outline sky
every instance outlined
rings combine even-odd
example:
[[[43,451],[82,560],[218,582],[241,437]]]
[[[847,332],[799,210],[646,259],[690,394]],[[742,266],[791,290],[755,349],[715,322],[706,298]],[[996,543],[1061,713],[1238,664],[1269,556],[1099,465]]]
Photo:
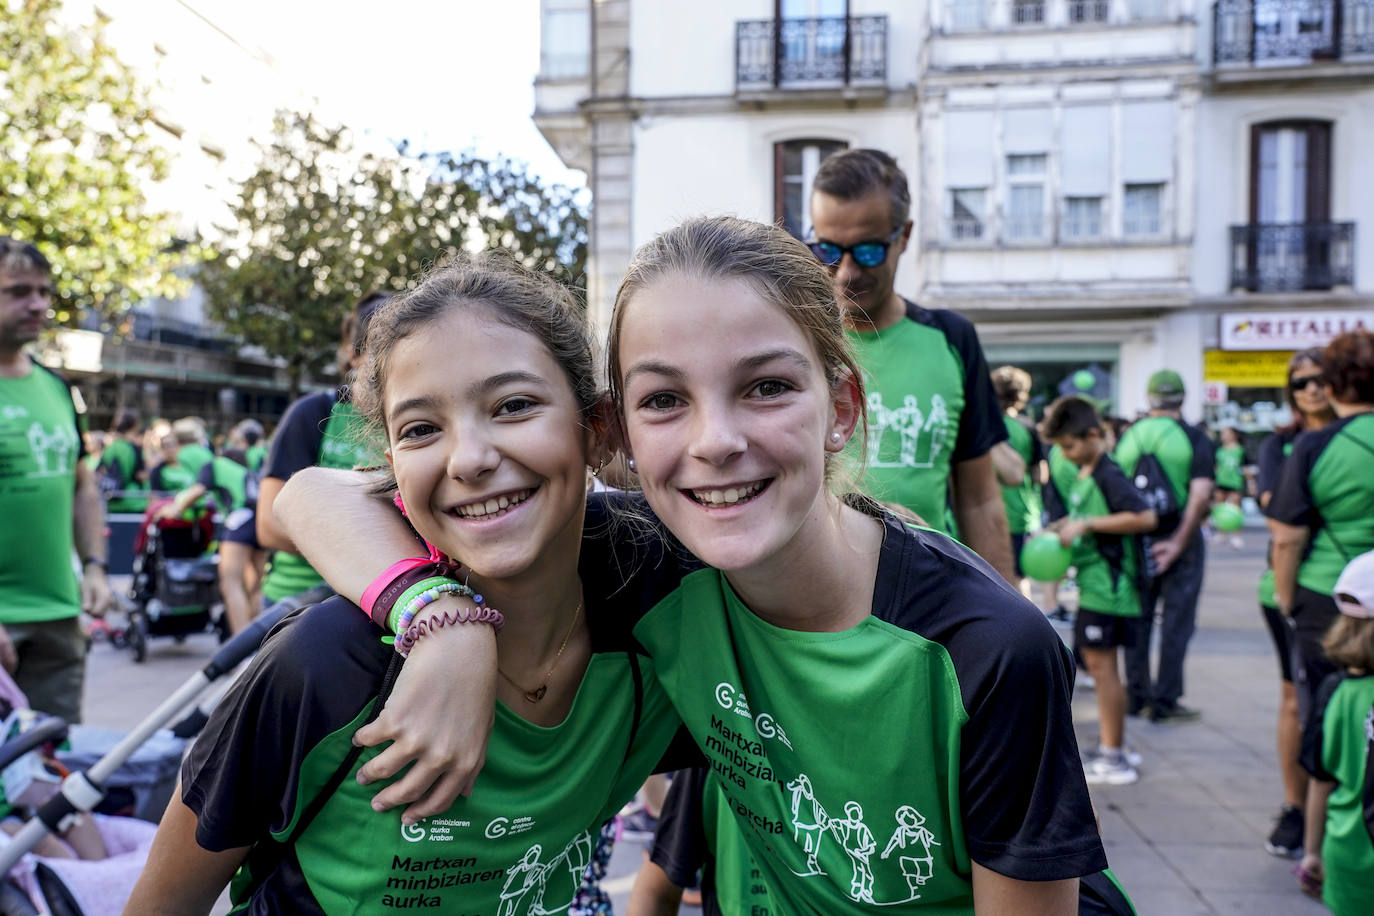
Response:
[[[474,150],[484,155],[502,154],[528,162],[533,172],[547,181],[584,187],[584,173],[566,169],[529,118],[534,106],[533,80],[539,67],[540,35],[539,0],[215,0],[174,0],[221,22],[237,34],[251,36],[285,75],[319,98],[353,130],[375,134],[393,142],[408,138],[414,151]]]

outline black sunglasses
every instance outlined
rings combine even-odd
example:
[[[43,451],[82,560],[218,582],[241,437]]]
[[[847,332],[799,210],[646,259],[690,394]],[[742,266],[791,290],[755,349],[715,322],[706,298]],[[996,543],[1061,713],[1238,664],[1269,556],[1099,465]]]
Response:
[[[0,292],[13,299],[23,300],[28,298],[36,293],[43,298],[50,298],[52,293],[51,287],[46,285],[16,284],[0,288]]]
[[[1315,383],[1320,387],[1325,384],[1325,378],[1323,374],[1313,375],[1314,376],[1294,377],[1289,379],[1288,386],[1291,391],[1295,393],[1305,390],[1310,383]]]
[[[901,234],[903,227],[898,227],[886,240],[878,239],[861,241],[851,246],[843,246],[827,240],[819,239],[807,243],[813,254],[827,267],[835,267],[847,252],[859,266],[867,268],[875,267],[884,262],[888,254],[889,247]]]

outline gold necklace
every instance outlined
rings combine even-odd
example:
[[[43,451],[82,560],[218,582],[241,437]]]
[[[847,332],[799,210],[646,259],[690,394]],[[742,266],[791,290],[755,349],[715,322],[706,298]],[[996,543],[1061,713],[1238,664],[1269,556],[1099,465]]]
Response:
[[[531,703],[537,703],[543,699],[547,692],[548,683],[566,648],[574,631],[583,608],[584,601],[580,598],[571,624],[552,662],[543,677],[541,685],[534,689],[527,689],[515,681],[498,667],[498,673],[513,686],[522,691],[525,700]]]

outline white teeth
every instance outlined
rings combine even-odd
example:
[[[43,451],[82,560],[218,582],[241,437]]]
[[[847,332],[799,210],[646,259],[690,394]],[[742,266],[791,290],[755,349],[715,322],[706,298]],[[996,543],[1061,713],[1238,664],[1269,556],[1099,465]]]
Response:
[[[524,490],[519,492],[457,507],[453,511],[460,517],[471,519],[480,519],[487,518],[519,505],[531,495],[532,490]]]
[[[690,491],[697,502],[710,506],[718,506],[737,503],[750,498],[758,493],[764,487],[761,481],[738,488],[728,488],[724,490],[696,490]]]

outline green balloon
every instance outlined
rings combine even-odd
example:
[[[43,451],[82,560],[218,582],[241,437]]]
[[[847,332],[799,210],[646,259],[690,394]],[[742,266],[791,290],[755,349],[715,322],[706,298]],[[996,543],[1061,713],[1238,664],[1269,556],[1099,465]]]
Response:
[[[1095,386],[1097,381],[1095,375],[1089,370],[1083,369],[1075,372],[1072,377],[1072,383],[1075,388],[1080,391],[1091,391]]]
[[[1244,526],[1244,514],[1240,508],[1230,503],[1219,503],[1211,510],[1211,520],[1214,527],[1221,532],[1233,532],[1238,531]]]
[[[1058,534],[1045,532],[1031,538],[1024,543],[1020,557],[1021,569],[1026,576],[1039,582],[1054,582],[1063,577],[1071,564],[1071,550],[1061,545]]]

